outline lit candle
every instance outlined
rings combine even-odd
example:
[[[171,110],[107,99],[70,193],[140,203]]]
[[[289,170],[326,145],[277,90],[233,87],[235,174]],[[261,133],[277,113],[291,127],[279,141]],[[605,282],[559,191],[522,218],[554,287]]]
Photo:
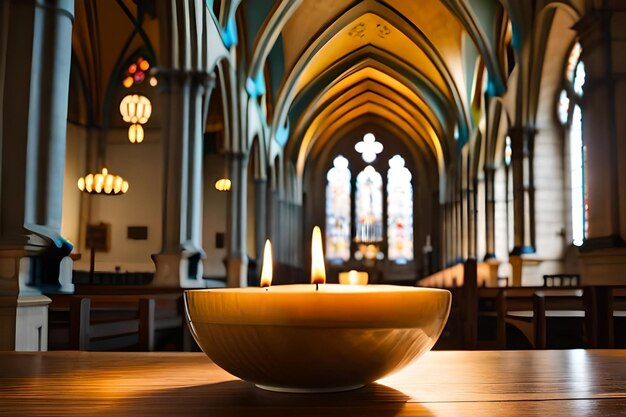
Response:
[[[185,306],[192,335],[208,356],[220,367],[265,389],[286,392],[335,392],[355,389],[398,370],[430,349],[441,333],[449,314],[451,295],[445,290],[385,285],[347,285],[325,284],[324,256],[320,229],[316,226],[313,231],[311,277],[315,290],[310,284],[276,285],[269,290],[272,277],[271,243],[266,241],[261,278],[261,288],[227,288],[192,290],[185,291]],[[366,272],[351,271],[347,276],[368,278]],[[258,358],[262,358],[263,366],[259,366]]]
[[[271,285],[273,272],[272,259],[271,243],[269,239],[267,239],[265,245],[264,250],[263,263],[260,282],[260,287],[268,287]]]
[[[312,248],[311,283],[314,284],[324,284],[326,280],[323,251],[322,244],[321,231],[319,227],[315,226],[313,230],[312,237]]]
[[[366,272],[352,270],[348,272],[339,272],[339,284],[360,285],[366,285],[368,282],[368,273]]]

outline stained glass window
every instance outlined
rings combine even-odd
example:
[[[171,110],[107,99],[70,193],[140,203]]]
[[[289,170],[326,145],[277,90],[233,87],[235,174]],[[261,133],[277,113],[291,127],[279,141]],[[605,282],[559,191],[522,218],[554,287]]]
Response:
[[[583,88],[585,81],[586,74],[584,65],[581,60],[576,67],[575,75],[573,81],[574,91],[578,96],[582,96],[583,92]]]
[[[574,245],[578,246],[582,245],[584,238],[584,229],[586,221],[586,213],[584,201],[583,172],[583,153],[582,130],[582,115],[580,106],[576,105],[573,112],[572,123],[570,129],[570,155],[571,189],[572,232],[572,238]]]
[[[356,224],[357,222],[355,241],[360,244],[365,245],[382,242],[383,238],[382,232],[383,214],[382,177],[371,165],[367,165],[357,176],[356,183],[355,210]],[[377,251],[370,255],[377,256],[379,252]],[[366,259],[370,252],[365,253]]]
[[[391,261],[397,264],[406,264],[414,260],[413,210],[413,190],[411,173],[405,165],[405,161],[399,154],[388,160],[389,170],[384,178],[372,165],[368,165],[352,180],[348,159],[339,154],[333,161],[333,166],[327,171],[326,194],[326,259],[333,263],[340,264],[351,259],[371,261],[375,259],[381,260],[388,256]],[[365,161],[374,161],[383,150],[383,144],[377,141],[373,134],[368,132],[354,148]],[[351,249],[357,249],[352,255]]]
[[[406,263],[413,260],[413,192],[411,182],[412,176],[409,170],[405,166],[405,161],[400,155],[396,155],[389,160],[389,168],[387,176],[387,227],[388,259],[400,263]]]
[[[327,172],[326,199],[326,258],[330,260],[343,261],[347,261],[350,257],[350,239],[351,227],[350,220],[351,198],[351,174],[348,168],[348,160],[344,157],[340,155],[335,158],[333,162],[333,167]]]
[[[512,159],[512,147],[511,140],[510,136],[506,136],[505,141],[504,157],[504,161],[506,166],[510,166]]]
[[[558,110],[559,118],[562,124],[567,124],[569,116],[570,101],[566,90],[562,90],[559,99]]]
[[[558,111],[560,122],[568,127],[570,180],[571,202],[572,236],[572,243],[577,246],[582,245],[587,231],[588,208],[584,178],[585,156],[585,147],[583,139],[583,122],[580,104],[582,97],[585,80],[585,70],[584,63],[580,60],[581,48],[578,42],[573,48],[568,59],[565,75],[566,79],[566,84],[559,97],[558,106]]]
[[[150,62],[146,58],[139,56],[135,61],[129,64],[124,73],[122,78],[122,83],[124,87],[129,88],[135,85],[139,85],[145,80],[148,75],[148,71],[151,66]],[[149,82],[152,87],[157,86],[157,79],[152,75]]]

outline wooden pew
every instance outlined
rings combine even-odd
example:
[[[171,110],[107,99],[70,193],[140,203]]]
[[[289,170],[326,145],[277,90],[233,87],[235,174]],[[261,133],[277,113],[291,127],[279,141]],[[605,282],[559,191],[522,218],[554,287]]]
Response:
[[[473,259],[469,259],[418,281],[416,285],[427,287],[445,288],[452,292],[452,304],[449,318],[440,345],[446,348],[454,348],[475,349],[477,345],[477,297],[478,285],[477,262]]]
[[[528,340],[533,348],[544,349],[549,346],[550,323],[563,323],[575,321],[580,322],[580,338],[585,348],[593,348],[597,346],[597,335],[596,331],[597,313],[595,306],[593,290],[589,287],[568,289],[539,287],[520,287],[503,289],[498,295],[499,299],[498,324],[501,338],[502,327],[508,324],[520,330]]]
[[[596,294],[598,317],[597,323],[598,341],[598,347],[604,348],[626,347],[626,338],[624,335],[626,332],[626,287],[622,286],[613,287],[607,286],[598,286],[593,288]]]
[[[572,327],[580,327],[578,334],[579,341],[566,347],[614,347],[616,336],[622,334],[614,326],[626,323],[626,287],[601,287],[598,294],[595,287],[572,285],[577,283],[577,275],[559,274],[546,278],[544,287],[513,287],[499,288],[497,280],[486,279],[474,261],[470,260],[438,272],[417,282],[419,286],[446,288],[452,292],[453,301],[449,320],[441,340],[449,335],[456,336],[449,338],[451,345],[439,345],[444,348],[485,349],[502,349],[507,347],[506,334],[507,326],[517,328],[535,349],[555,346],[550,341],[555,329],[554,324],[560,322]],[[626,335],[621,342],[626,344]],[[486,333],[491,338],[483,338]]]
[[[151,351],[155,349],[156,334],[160,331],[171,330],[182,334],[184,324],[180,299],[177,295],[154,294],[145,296],[125,295],[102,295],[54,296],[49,310],[50,330],[50,349],[108,350],[127,349]]]
[[[138,305],[124,305],[92,306],[92,299],[87,297],[77,297],[70,302],[70,335],[69,340],[71,349],[99,351],[110,350],[133,349],[146,351],[150,348],[150,341],[154,332],[154,299],[140,299]]]
[[[547,275],[543,275],[543,287],[576,287],[580,286],[580,275],[576,274],[551,274]]]

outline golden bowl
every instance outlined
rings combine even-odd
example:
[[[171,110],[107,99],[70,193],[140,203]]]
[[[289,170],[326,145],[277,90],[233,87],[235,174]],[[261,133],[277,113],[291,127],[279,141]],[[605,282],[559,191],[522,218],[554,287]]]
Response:
[[[331,392],[355,389],[399,370],[432,348],[442,331],[448,317],[452,295],[447,290],[386,285],[354,286],[332,284],[312,285],[280,285],[268,288],[246,288],[189,290],[185,292],[185,305],[192,334],[201,348],[216,364],[235,376],[268,390],[292,392]]]

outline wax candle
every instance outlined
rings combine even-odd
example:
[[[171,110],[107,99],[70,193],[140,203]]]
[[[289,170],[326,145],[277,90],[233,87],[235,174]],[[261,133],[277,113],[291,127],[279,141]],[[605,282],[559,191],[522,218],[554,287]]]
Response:
[[[339,284],[360,285],[366,285],[368,282],[368,273],[360,271],[353,270],[348,271],[350,272],[343,272],[339,273]]]
[[[320,228],[315,227],[312,238],[312,256],[311,281],[315,286],[309,284],[281,285],[270,288],[272,277],[271,242],[266,241],[261,278],[261,288],[227,288],[185,291],[185,304],[191,332],[203,351],[218,365],[234,375],[254,383],[263,389],[292,392],[329,392],[355,389],[402,368],[431,348],[443,330],[450,308],[451,297],[448,291],[442,290],[384,285],[347,285],[325,284],[325,271]],[[347,275],[351,282],[367,282],[367,272],[350,271]]]

